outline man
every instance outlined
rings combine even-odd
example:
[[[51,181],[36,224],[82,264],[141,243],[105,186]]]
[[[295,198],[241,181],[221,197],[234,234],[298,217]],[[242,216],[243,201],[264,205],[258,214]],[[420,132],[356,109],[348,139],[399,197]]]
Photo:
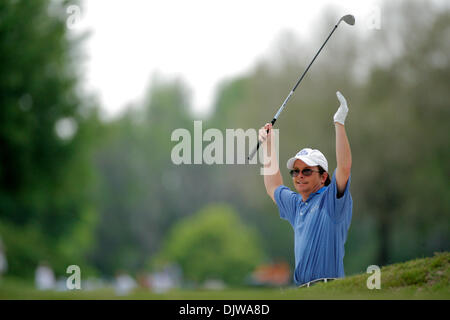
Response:
[[[283,185],[282,177],[278,169],[275,174],[264,174],[264,183],[268,194],[279,208],[280,217],[289,221],[294,230],[295,248],[295,263],[294,280],[297,286],[306,286],[317,281],[339,278],[345,276],[343,263],[344,247],[352,215],[352,200],[349,189],[352,160],[350,147],[344,125],[348,111],[347,102],[340,92],[336,92],[337,96],[340,102],[340,106],[334,116],[334,120],[336,136],[336,149],[337,167],[331,179],[328,172],[328,163],[324,155],[318,150],[304,148],[286,162],[290,172],[296,192]],[[270,151],[272,138],[272,125],[269,123],[259,130],[259,140],[263,142],[263,147]],[[277,155],[273,152],[264,159],[265,167],[278,168],[277,159]]]

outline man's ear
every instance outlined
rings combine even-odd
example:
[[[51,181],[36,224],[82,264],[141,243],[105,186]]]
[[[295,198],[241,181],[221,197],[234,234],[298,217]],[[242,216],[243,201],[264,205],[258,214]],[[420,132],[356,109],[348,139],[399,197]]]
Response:
[[[324,185],[328,177],[328,173],[327,172],[324,172],[323,176],[322,174],[322,182]]]

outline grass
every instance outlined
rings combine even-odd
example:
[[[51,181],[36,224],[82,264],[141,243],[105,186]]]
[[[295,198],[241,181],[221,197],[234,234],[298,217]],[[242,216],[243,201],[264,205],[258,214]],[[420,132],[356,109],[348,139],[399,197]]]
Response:
[[[251,288],[216,290],[174,290],[160,294],[141,289],[137,290],[126,296],[117,296],[112,288],[92,291],[80,290],[60,292],[52,291],[40,291],[36,290],[26,283],[18,280],[4,279],[0,284],[0,299],[83,299],[87,300],[123,299],[184,300],[296,300],[319,299],[403,299],[433,299],[446,300],[450,299],[450,252],[437,253],[432,257],[412,260],[407,262],[390,265],[381,268],[381,289],[369,290],[366,285],[369,274],[362,274],[351,276],[328,283],[319,283],[309,288]]]

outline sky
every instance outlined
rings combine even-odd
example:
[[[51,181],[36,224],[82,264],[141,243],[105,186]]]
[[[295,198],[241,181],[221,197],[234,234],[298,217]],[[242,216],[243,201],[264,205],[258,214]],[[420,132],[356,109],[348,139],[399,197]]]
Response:
[[[258,0],[192,0],[188,1],[176,0],[83,0],[78,12],[67,11],[69,18],[76,16],[70,28],[74,33],[89,31],[90,35],[83,45],[85,58],[84,67],[84,90],[97,96],[101,104],[103,116],[107,121],[121,115],[127,105],[141,102],[151,83],[152,75],[157,74],[169,79],[180,77],[189,86],[194,115],[203,116],[210,112],[217,86],[223,80],[247,72],[269,54],[281,33],[289,31],[307,39],[312,30],[323,28],[320,21],[324,8],[332,6],[336,11],[336,21],[344,14],[353,14],[356,19],[356,28],[361,32],[375,32],[369,26],[382,2],[378,0],[311,1],[279,0],[274,1]],[[382,24],[382,11],[380,15]]]

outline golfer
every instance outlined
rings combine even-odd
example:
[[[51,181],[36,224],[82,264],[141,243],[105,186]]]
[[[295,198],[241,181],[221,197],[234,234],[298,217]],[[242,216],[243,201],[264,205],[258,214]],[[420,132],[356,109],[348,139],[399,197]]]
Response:
[[[318,150],[309,148],[302,149],[293,157],[288,160],[287,164],[296,192],[291,191],[283,182],[279,169],[273,174],[264,174],[264,182],[267,193],[278,207],[281,218],[289,221],[294,230],[294,244],[295,262],[294,281],[297,286],[308,286],[315,282],[344,277],[344,246],[352,216],[352,199],[349,191],[352,160],[350,148],[344,125],[348,110],[347,103],[342,93],[336,92],[340,105],[334,116],[334,121],[336,136],[336,153],[337,167],[330,180],[327,158]],[[269,155],[273,133],[271,122],[267,124],[259,130],[259,139],[266,150],[265,167],[278,168],[276,151]]]

